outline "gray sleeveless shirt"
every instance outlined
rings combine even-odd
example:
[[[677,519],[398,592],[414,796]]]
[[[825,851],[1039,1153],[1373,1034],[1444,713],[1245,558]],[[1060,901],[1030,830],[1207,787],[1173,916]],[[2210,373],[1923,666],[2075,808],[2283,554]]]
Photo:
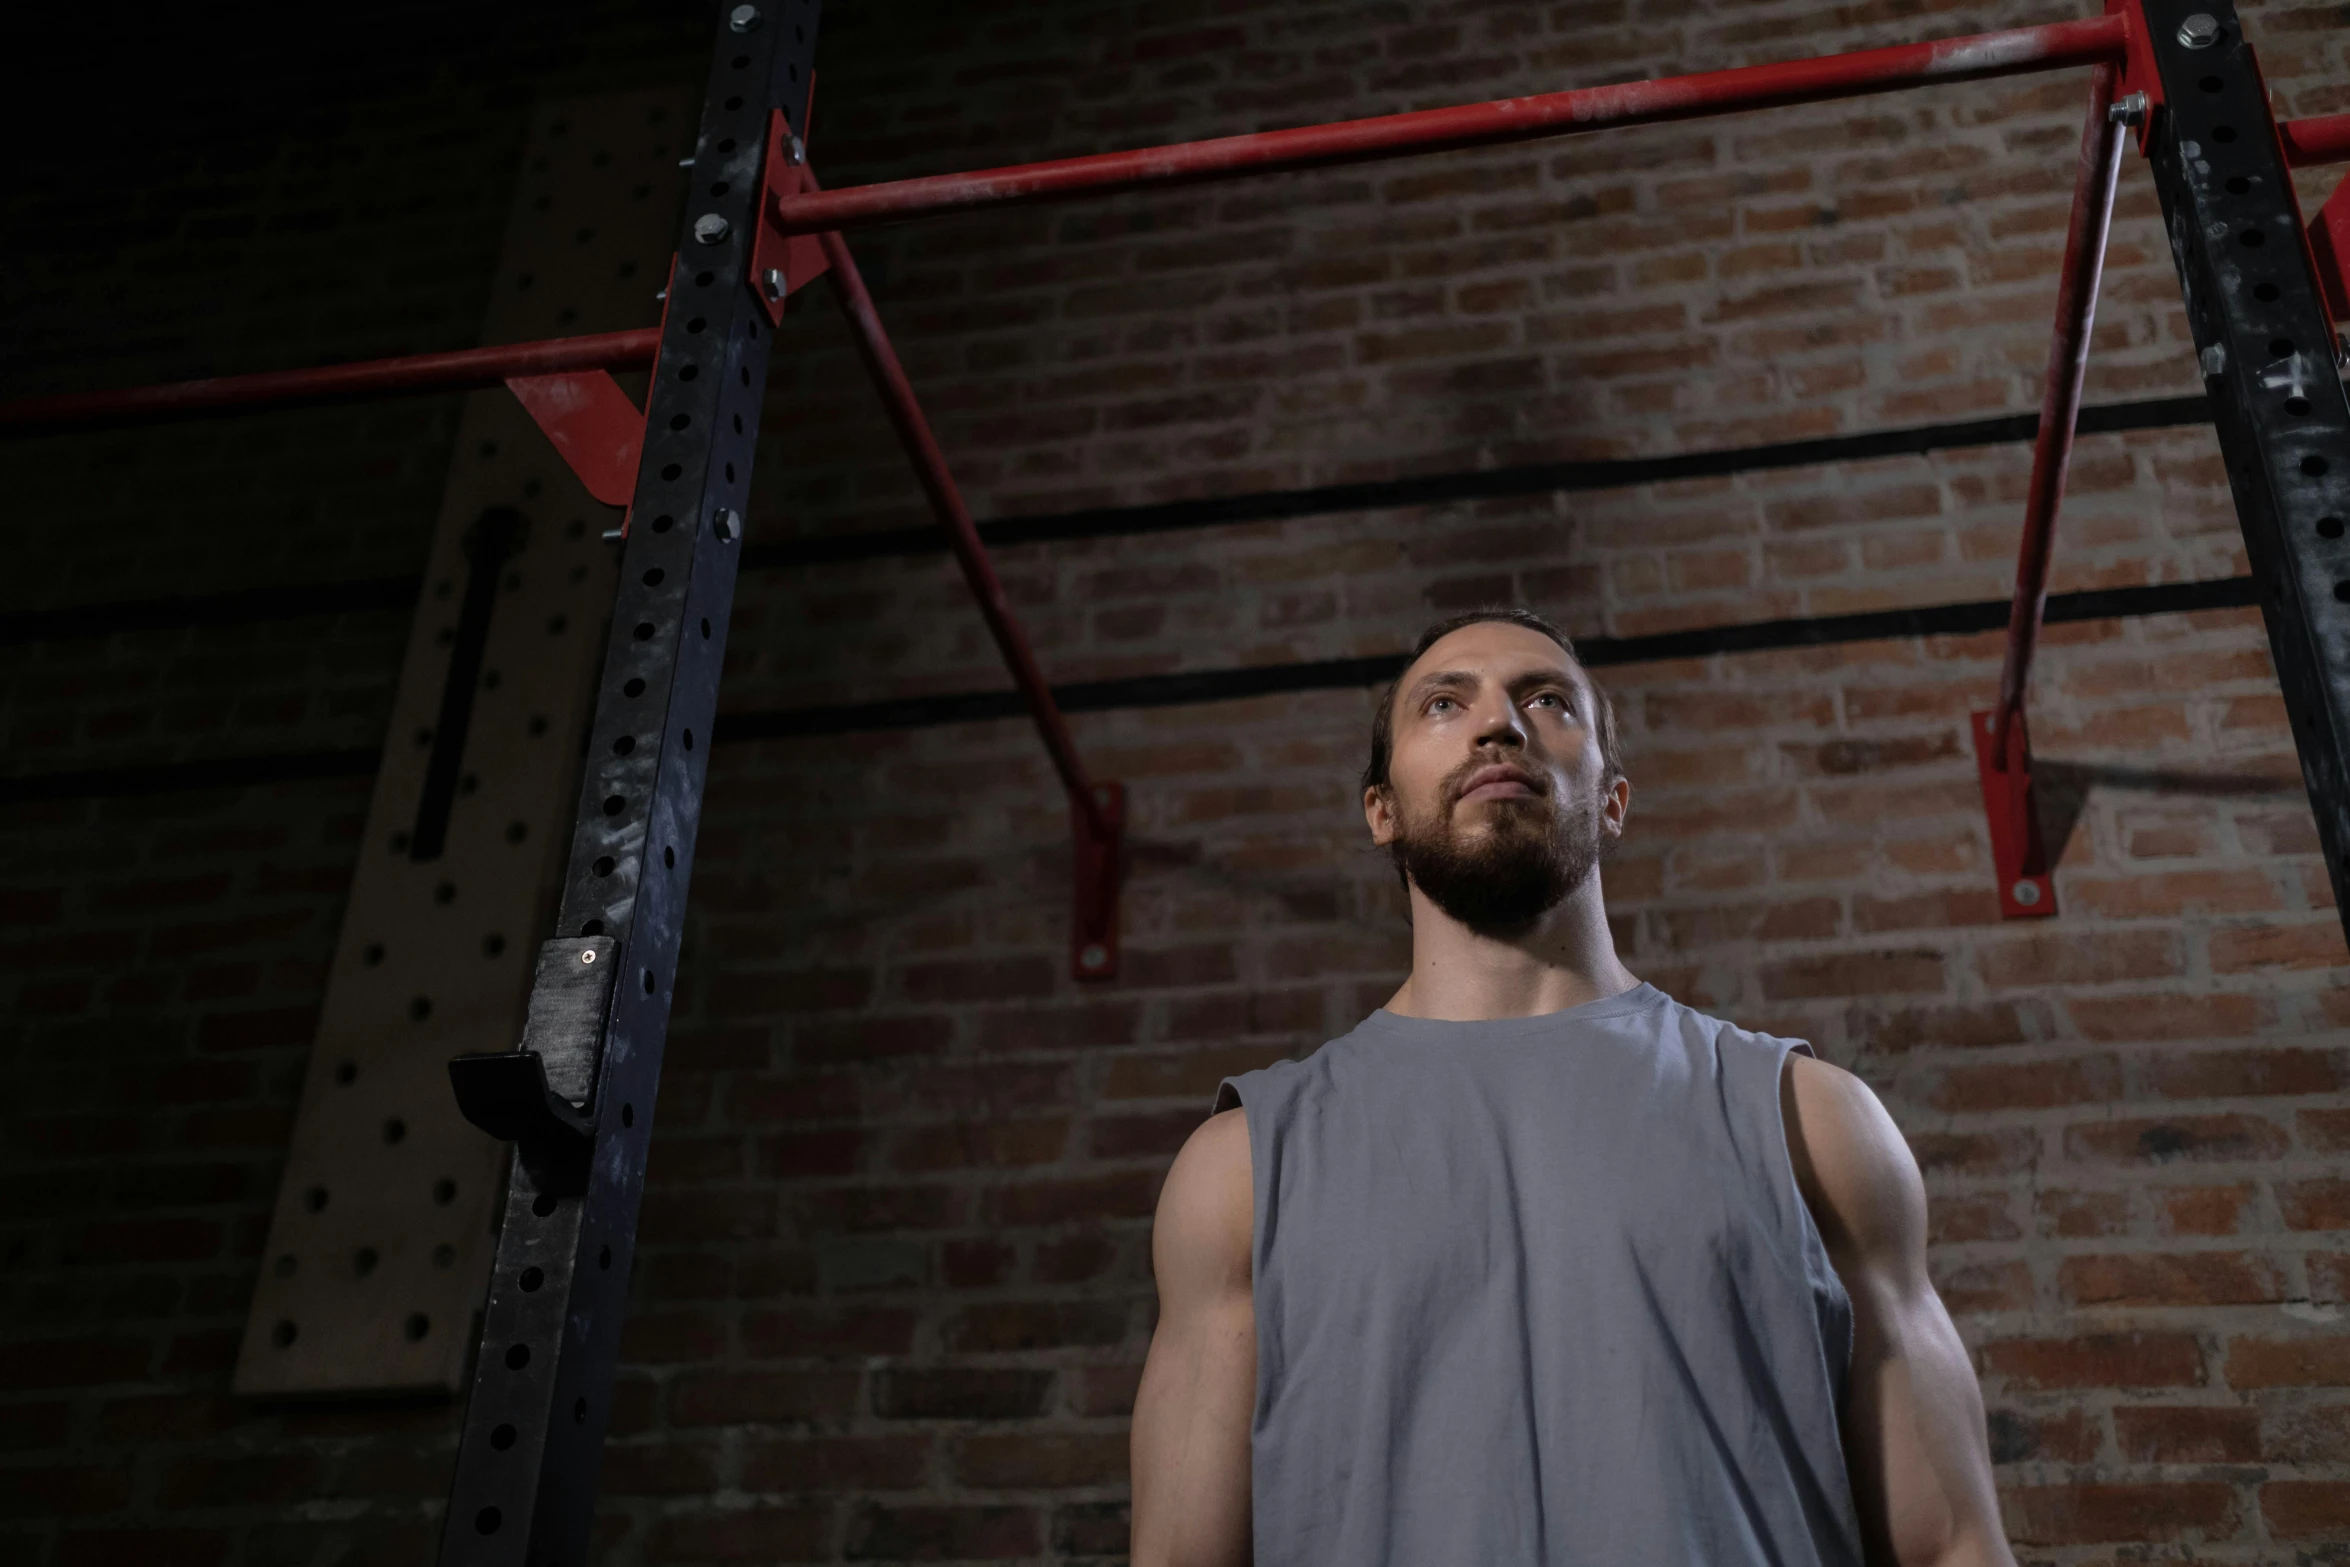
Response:
[[[1254,1284],[1259,1362],[1252,1459],[1256,1567],[1859,1567],[1863,1555],[1837,1424],[1851,1344],[1851,1308],[1792,1176],[1778,1087],[1791,1041],[1739,1030],[1646,986],[1549,1016],[1466,1023],[1408,1019],[1383,1010],[1310,1056],[1226,1081],[1218,1104],[1244,1106],[1254,1169]]]

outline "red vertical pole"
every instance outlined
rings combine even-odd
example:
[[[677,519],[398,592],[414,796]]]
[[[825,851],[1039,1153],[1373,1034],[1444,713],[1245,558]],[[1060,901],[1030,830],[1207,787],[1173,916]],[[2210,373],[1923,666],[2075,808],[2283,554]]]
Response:
[[[2055,526],[2075,437],[2125,128],[2114,112],[2119,67],[2103,62],[2093,68],[2088,119],[2083,134],[2034,454],[1997,707],[1975,715],[1976,743],[2004,912],[2013,918],[2053,914],[2053,890],[2032,807],[2029,742],[2022,711],[2045,604]]]

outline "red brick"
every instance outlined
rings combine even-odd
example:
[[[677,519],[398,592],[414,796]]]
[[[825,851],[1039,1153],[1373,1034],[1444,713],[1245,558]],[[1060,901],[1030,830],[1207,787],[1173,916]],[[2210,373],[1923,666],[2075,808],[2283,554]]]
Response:
[[[2271,1159],[2283,1151],[2287,1141],[2283,1130],[2272,1122],[2245,1115],[2194,1115],[2153,1119],[2133,1119],[2072,1126],[2064,1131],[2066,1154],[2084,1162],[2123,1163],[2215,1162]]]
[[[2225,1376],[2229,1385],[2241,1390],[2277,1387],[2350,1386],[2350,1337],[2262,1338],[2240,1337],[2230,1342],[2225,1359]]]
[[[722,1371],[681,1373],[669,1383],[669,1420],[679,1426],[746,1424],[769,1426],[793,1422],[844,1418],[858,1407],[860,1377],[855,1372],[775,1372],[751,1370],[736,1366]]]
[[[2125,1458],[2138,1463],[2249,1463],[2260,1457],[2259,1411],[2249,1408],[2213,1406],[2165,1406],[2121,1404],[2113,1409],[2117,1441]]]
[[[705,1511],[663,1513],[652,1526],[646,1545],[647,1556],[659,1562],[816,1561],[833,1559],[834,1515],[829,1507],[818,1505],[716,1505]]]
[[[2165,931],[2069,931],[2011,939],[1981,948],[1975,968],[1985,984],[2001,989],[2061,985],[2089,985],[2183,974],[2185,961],[2177,936]]]
[[[2077,1306],[2194,1306],[2263,1304],[2283,1299],[2283,1284],[2274,1262],[2242,1253],[2191,1252],[2162,1255],[2126,1254],[2078,1255],[2066,1258],[2059,1268],[2059,1287],[2067,1301]]]
[[[2068,997],[2063,1005],[2082,1035],[2094,1040],[2120,1042],[2238,1037],[2256,1032],[2266,1020],[2269,1009],[2263,998],[2252,995],[2226,993],[2209,995],[2113,995]]]
[[[2338,1091],[2348,1077],[2343,1056],[2336,1052],[2307,1049],[2265,1050],[2241,1049],[2155,1057],[2144,1069],[2146,1083],[2156,1094],[2169,1098],[2232,1098],[2280,1094],[2311,1095]]]
[[[901,1367],[877,1373],[873,1393],[874,1412],[884,1418],[1002,1420],[1033,1417],[1043,1409],[1054,1375],[1041,1369],[950,1367]]]
[[[2350,1230],[2350,1180],[2335,1178],[2278,1183],[2276,1189],[2280,1209],[2287,1227],[2296,1230]]]
[[[2191,1334],[2134,1332],[2090,1335],[2065,1339],[2016,1339],[1987,1342],[1980,1355],[1988,1372],[2006,1378],[2013,1386],[2031,1389],[2156,1387],[2200,1384],[2204,1379],[2203,1354]]]
[[[2234,1533],[2238,1518],[2233,1488],[2219,1483],[2173,1482],[2164,1484],[2082,1484],[2021,1487],[2004,1494],[2009,1507],[2009,1537],[2026,1545],[2062,1545],[2225,1538]]]
[[[1880,952],[1855,952],[1787,960],[1762,966],[1757,977],[1764,997],[1773,1001],[1842,996],[1872,996],[1894,993],[1940,992],[1946,984],[1943,956],[1930,950]]]
[[[830,1434],[808,1438],[755,1440],[745,1448],[740,1464],[743,1488],[756,1492],[797,1492],[903,1490],[920,1488],[929,1470],[932,1443],[927,1436],[866,1437]]]
[[[2166,1233],[2185,1235],[2226,1235],[2239,1231],[2249,1216],[2255,1193],[2249,1183],[2218,1186],[2165,1188],[2159,1192]]]
[[[2339,920],[2329,917],[2324,920],[2296,925],[2261,925],[2214,930],[2208,939],[2212,971],[2223,974],[2339,967],[2350,964],[2350,952],[2345,952],[2343,931]]]
[[[952,1461],[953,1472],[963,1484],[984,1489],[1053,1490],[1126,1483],[1128,1469],[1127,1434],[1122,1427],[1084,1432],[1007,1433],[972,1437],[959,1444]]]
[[[2350,1537],[2350,1482],[2337,1481],[2278,1479],[2262,1484],[2259,1493],[2260,1507],[2272,1535],[2281,1539],[2339,1538]]]
[[[1989,1112],[2052,1107],[2109,1101],[2120,1097],[2121,1077],[2119,1064],[2113,1057],[2098,1056],[2037,1063],[2007,1062],[1957,1067],[1928,1076],[1923,1101],[1944,1113]]]
[[[996,1560],[1035,1556],[1043,1546],[1039,1515],[1023,1507],[931,1506],[862,1509],[849,1523],[844,1555],[849,1560]]]

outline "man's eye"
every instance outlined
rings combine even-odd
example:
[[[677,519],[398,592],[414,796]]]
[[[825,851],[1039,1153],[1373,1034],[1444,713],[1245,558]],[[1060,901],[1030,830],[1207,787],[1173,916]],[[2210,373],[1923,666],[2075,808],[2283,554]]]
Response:
[[[1431,700],[1428,711],[1432,712],[1451,707],[1455,705],[1452,697],[1440,696]]]

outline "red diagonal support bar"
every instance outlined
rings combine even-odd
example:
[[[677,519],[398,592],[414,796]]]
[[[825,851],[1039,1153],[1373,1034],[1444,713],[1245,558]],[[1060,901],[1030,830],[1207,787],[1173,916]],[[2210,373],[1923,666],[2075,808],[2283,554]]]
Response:
[[[2056,912],[2053,885],[2034,810],[2024,702],[2046,598],[2054,530],[2072,452],[2125,132],[2113,113],[2119,66],[2101,63],[2092,73],[2088,120],[2084,127],[2019,555],[1998,704],[1992,712],[1974,714],[1974,736],[2004,913],[2010,917],[2043,917]]]
[[[309,404],[493,387],[511,379],[589,370],[647,369],[658,350],[659,329],[644,329],[241,376],[211,378],[114,390],[0,400],[0,430],[26,431],[88,425],[106,425],[291,404]]]
[[[934,513],[943,527],[982,616],[1030,710],[1031,717],[1067,793],[1076,835],[1076,919],[1072,950],[1074,972],[1082,979],[1113,978],[1117,964],[1116,891],[1124,796],[1118,784],[1090,780],[1027,637],[1009,603],[1000,580],[844,240],[835,232],[820,236],[837,298]],[[816,188],[815,174],[803,166],[798,176],[810,190]]]
[[[607,373],[601,369],[507,378],[508,387],[597,502],[625,508],[631,502],[639,465],[645,417]]]
[[[772,195],[772,216],[785,233],[823,232],[980,207],[1334,165],[1850,97],[1900,88],[1976,80],[2119,60],[2129,25],[2118,15],[1919,44],[1525,97],[1002,168],[922,177],[859,187]]]

